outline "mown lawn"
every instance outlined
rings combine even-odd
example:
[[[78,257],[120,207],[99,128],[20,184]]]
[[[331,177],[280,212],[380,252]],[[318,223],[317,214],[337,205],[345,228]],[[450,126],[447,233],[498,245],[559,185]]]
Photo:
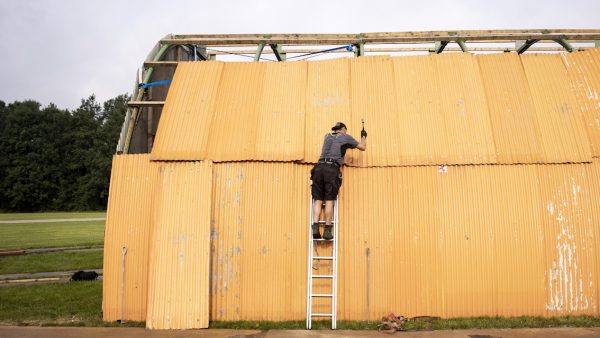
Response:
[[[74,282],[63,284],[25,285],[0,287],[0,325],[87,326],[118,326],[122,325],[115,322],[103,322],[101,310],[102,298],[102,282],[97,280],[92,282]],[[516,317],[512,318],[494,317],[460,318],[409,322],[404,325],[404,330],[437,330],[460,329],[489,328],[536,328],[559,327],[600,327],[600,317],[585,316],[548,318],[534,317]],[[260,321],[214,321],[210,322],[210,328],[249,329],[267,330],[272,329],[305,329],[305,320],[280,322]],[[337,329],[366,330],[377,330],[379,322],[353,321],[338,321]],[[313,321],[313,329],[329,329],[330,321]],[[144,326],[144,322],[125,322],[125,326]]]
[[[103,244],[104,227],[105,221],[84,221],[82,222],[74,221],[72,222],[34,223],[16,224],[0,224],[0,249],[56,247],[81,246],[94,246]]]
[[[103,212],[57,212],[35,213],[0,213],[0,221],[11,220],[27,220],[50,219],[83,218],[95,218],[106,217],[106,212],[102,211]]]
[[[102,298],[102,284],[100,280],[90,282],[74,282],[62,284],[25,285],[0,287],[0,325],[34,325],[87,326],[113,326],[122,324],[103,322],[101,310]],[[145,323],[133,322],[127,322],[125,326],[143,326]]]
[[[103,260],[103,250],[96,251],[64,252],[57,252],[0,257],[0,274],[32,273],[92,269],[98,269],[102,268]]]

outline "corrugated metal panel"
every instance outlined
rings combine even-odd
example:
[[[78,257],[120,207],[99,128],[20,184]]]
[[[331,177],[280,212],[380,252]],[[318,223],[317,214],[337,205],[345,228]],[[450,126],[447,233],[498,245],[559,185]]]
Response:
[[[259,118],[260,98],[263,91],[265,75],[265,71],[267,67],[265,63],[254,62],[232,63],[224,65],[217,96],[213,118],[209,134],[208,153],[208,158],[215,161],[252,160],[255,154],[255,144],[257,132],[256,125]]]
[[[336,122],[341,121],[347,123],[351,120],[350,101],[350,81],[349,60],[345,58],[323,61],[314,61],[308,62],[308,74],[306,94],[306,109],[304,161],[313,163],[317,161],[321,153],[324,136]],[[353,127],[352,131],[355,137],[359,137],[356,126],[348,126]]]
[[[109,321],[114,321],[120,319],[142,321],[146,320],[148,258],[149,240],[152,228],[152,206],[153,190],[156,185],[158,172],[156,164],[150,163],[148,155],[121,155],[113,157],[109,197],[105,231],[103,275],[103,319]],[[122,287],[123,276],[122,247],[127,247],[125,258],[124,308],[122,310]]]
[[[476,58],[472,54],[456,53],[447,55],[400,57],[392,58],[394,68],[395,84],[397,99],[397,107],[392,113],[399,116],[398,129],[388,128],[378,131],[392,134],[399,139],[402,164],[445,164],[496,163],[494,144],[486,100]]]
[[[591,162],[591,152],[585,126],[580,109],[571,86],[566,70],[559,54],[528,54],[521,57],[534,103],[540,134],[542,148],[546,162]]]
[[[340,319],[376,319],[391,310],[411,316],[430,315],[445,317],[589,314],[598,315],[598,218],[600,211],[596,202],[600,196],[598,186],[600,162],[592,164],[556,165],[449,167],[447,174],[430,167],[409,168],[347,169],[342,200],[340,236]],[[371,257],[365,255],[368,247]]]
[[[449,166],[446,173],[434,167],[345,168],[340,200],[339,319],[374,320],[392,310],[409,316],[430,315],[442,317],[599,314],[600,290],[599,228],[600,220],[600,160],[594,159],[593,164]],[[150,264],[148,302],[148,327],[198,327],[195,321],[177,324],[181,318],[207,320],[200,307],[208,305],[201,296],[210,280],[210,319],[216,320],[297,320],[305,317],[309,193],[308,176],[312,166],[287,163],[238,162],[214,164],[211,189],[209,163],[182,163],[162,164],[161,177],[157,177],[158,163],[149,164],[147,155],[115,156],[106,232],[104,302],[105,320],[119,319],[120,293],[120,248],[124,242],[129,248],[127,259],[125,320],[143,320],[145,264]],[[182,241],[181,232],[189,238],[207,236],[208,210],[212,204],[209,261],[206,243]],[[149,240],[151,205],[156,209],[154,240]],[[152,244],[152,262],[147,263],[144,242]],[[316,272],[327,273],[331,267],[323,263]],[[315,309],[327,310],[329,304],[316,302]],[[201,276],[210,262],[210,279]],[[315,291],[326,291],[327,285],[316,285]],[[187,222],[203,218],[204,222]],[[184,270],[177,271],[181,261]]]
[[[306,288],[306,271],[308,224],[308,175],[307,166],[300,166],[289,163],[267,163],[246,162],[238,163],[215,164],[214,171],[211,247],[212,256],[211,289],[211,320],[280,320],[305,318]]]
[[[348,124],[349,132],[358,140],[360,136],[361,119],[365,120],[367,129],[369,133],[368,140],[368,151],[364,152],[356,150],[349,151],[346,156],[346,163],[355,166],[375,166],[400,165],[400,140],[396,131],[400,124],[397,108],[394,79],[393,67],[390,57],[384,56],[366,57],[350,59],[350,74],[351,120]]]
[[[155,221],[151,244],[148,279],[148,309],[146,322],[147,328],[160,329],[178,329],[207,328],[209,320],[210,222],[212,182],[212,165],[209,161],[195,162],[163,163],[159,167],[160,183],[155,193]]]
[[[197,160],[206,158],[208,138],[218,86],[223,66],[223,62],[181,62],[178,66],[165,102],[152,151],[152,160]]]
[[[499,163],[527,163],[544,162],[545,158],[542,153],[540,134],[535,112],[535,108],[525,73],[518,55],[514,54],[488,54],[490,55],[477,55],[487,99],[497,153],[497,159]]]
[[[349,151],[346,162],[355,167],[442,164],[530,163],[586,162],[590,160],[591,152],[586,135],[581,132],[585,125],[593,143],[600,142],[598,100],[591,91],[598,83],[594,75],[598,70],[595,50],[563,56],[574,60],[570,80],[559,55],[530,54],[519,57],[509,54],[476,56],[464,53],[392,58],[385,56],[311,62],[269,63],[223,63],[214,62],[182,64],[178,69],[168,97],[153,152],[153,160],[208,159],[219,161],[261,160],[272,161],[314,161],[318,158],[323,136],[337,120],[348,124],[350,134],[358,138],[363,117],[369,134],[367,152]],[[586,125],[582,119],[580,109],[584,111]]]
[[[445,317],[598,314],[598,257],[595,239],[600,235],[598,226],[600,211],[595,202],[600,196],[600,160],[591,164],[543,165],[450,166],[445,174],[434,167],[344,168],[345,182],[341,192],[338,319],[359,320],[376,319],[390,311],[412,316],[429,315]],[[281,163],[236,163],[219,165],[214,171],[212,252],[211,317],[215,320],[288,320],[304,318],[306,285],[305,267],[308,205],[308,172],[312,166]],[[329,303],[315,302],[315,309],[328,310]],[[317,271],[324,274],[331,268],[324,262]],[[315,291],[327,291],[327,285],[317,285]],[[282,180],[295,183],[282,186]],[[266,204],[262,196],[271,196]]]
[[[248,128],[256,128],[256,134],[255,153],[252,158],[256,160],[281,161],[302,160],[304,156],[304,136],[306,85],[307,75],[307,62],[280,62],[272,64],[266,67],[263,89],[258,110],[258,120],[252,125],[245,126]]]
[[[587,51],[563,54],[563,59],[576,97],[583,114],[584,121],[586,125],[592,153],[596,157],[600,157],[600,57],[600,49],[597,48]]]

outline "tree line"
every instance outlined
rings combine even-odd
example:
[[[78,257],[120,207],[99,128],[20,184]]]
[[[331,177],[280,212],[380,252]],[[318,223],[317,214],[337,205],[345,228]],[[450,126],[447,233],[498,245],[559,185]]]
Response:
[[[122,123],[127,109],[128,95],[121,95],[100,104],[93,95],[81,101],[81,105],[75,110],[60,109],[54,103],[44,107],[36,101],[17,101],[7,104],[0,100],[0,211],[20,212],[102,210],[106,209],[112,157],[115,151]]]

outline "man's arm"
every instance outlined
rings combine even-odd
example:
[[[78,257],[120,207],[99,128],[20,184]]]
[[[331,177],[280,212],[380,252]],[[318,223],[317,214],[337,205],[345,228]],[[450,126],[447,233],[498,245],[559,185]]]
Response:
[[[365,151],[366,149],[366,137],[361,137],[361,141],[356,147],[356,149],[358,149],[362,151]]]

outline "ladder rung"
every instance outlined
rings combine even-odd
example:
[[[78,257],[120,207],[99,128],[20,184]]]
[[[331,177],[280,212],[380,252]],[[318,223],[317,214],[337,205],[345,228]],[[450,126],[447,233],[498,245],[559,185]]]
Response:
[[[331,275],[313,275],[312,278],[333,278],[333,276]]]
[[[329,240],[325,239],[313,239],[313,241],[321,241],[332,242],[335,240],[333,239]]]
[[[312,294],[312,297],[333,297],[333,295],[331,294]]]
[[[313,259],[329,260],[333,260],[334,258],[330,256],[314,256]]]
[[[334,315],[330,314],[311,314],[311,316],[316,317],[331,317]]]

